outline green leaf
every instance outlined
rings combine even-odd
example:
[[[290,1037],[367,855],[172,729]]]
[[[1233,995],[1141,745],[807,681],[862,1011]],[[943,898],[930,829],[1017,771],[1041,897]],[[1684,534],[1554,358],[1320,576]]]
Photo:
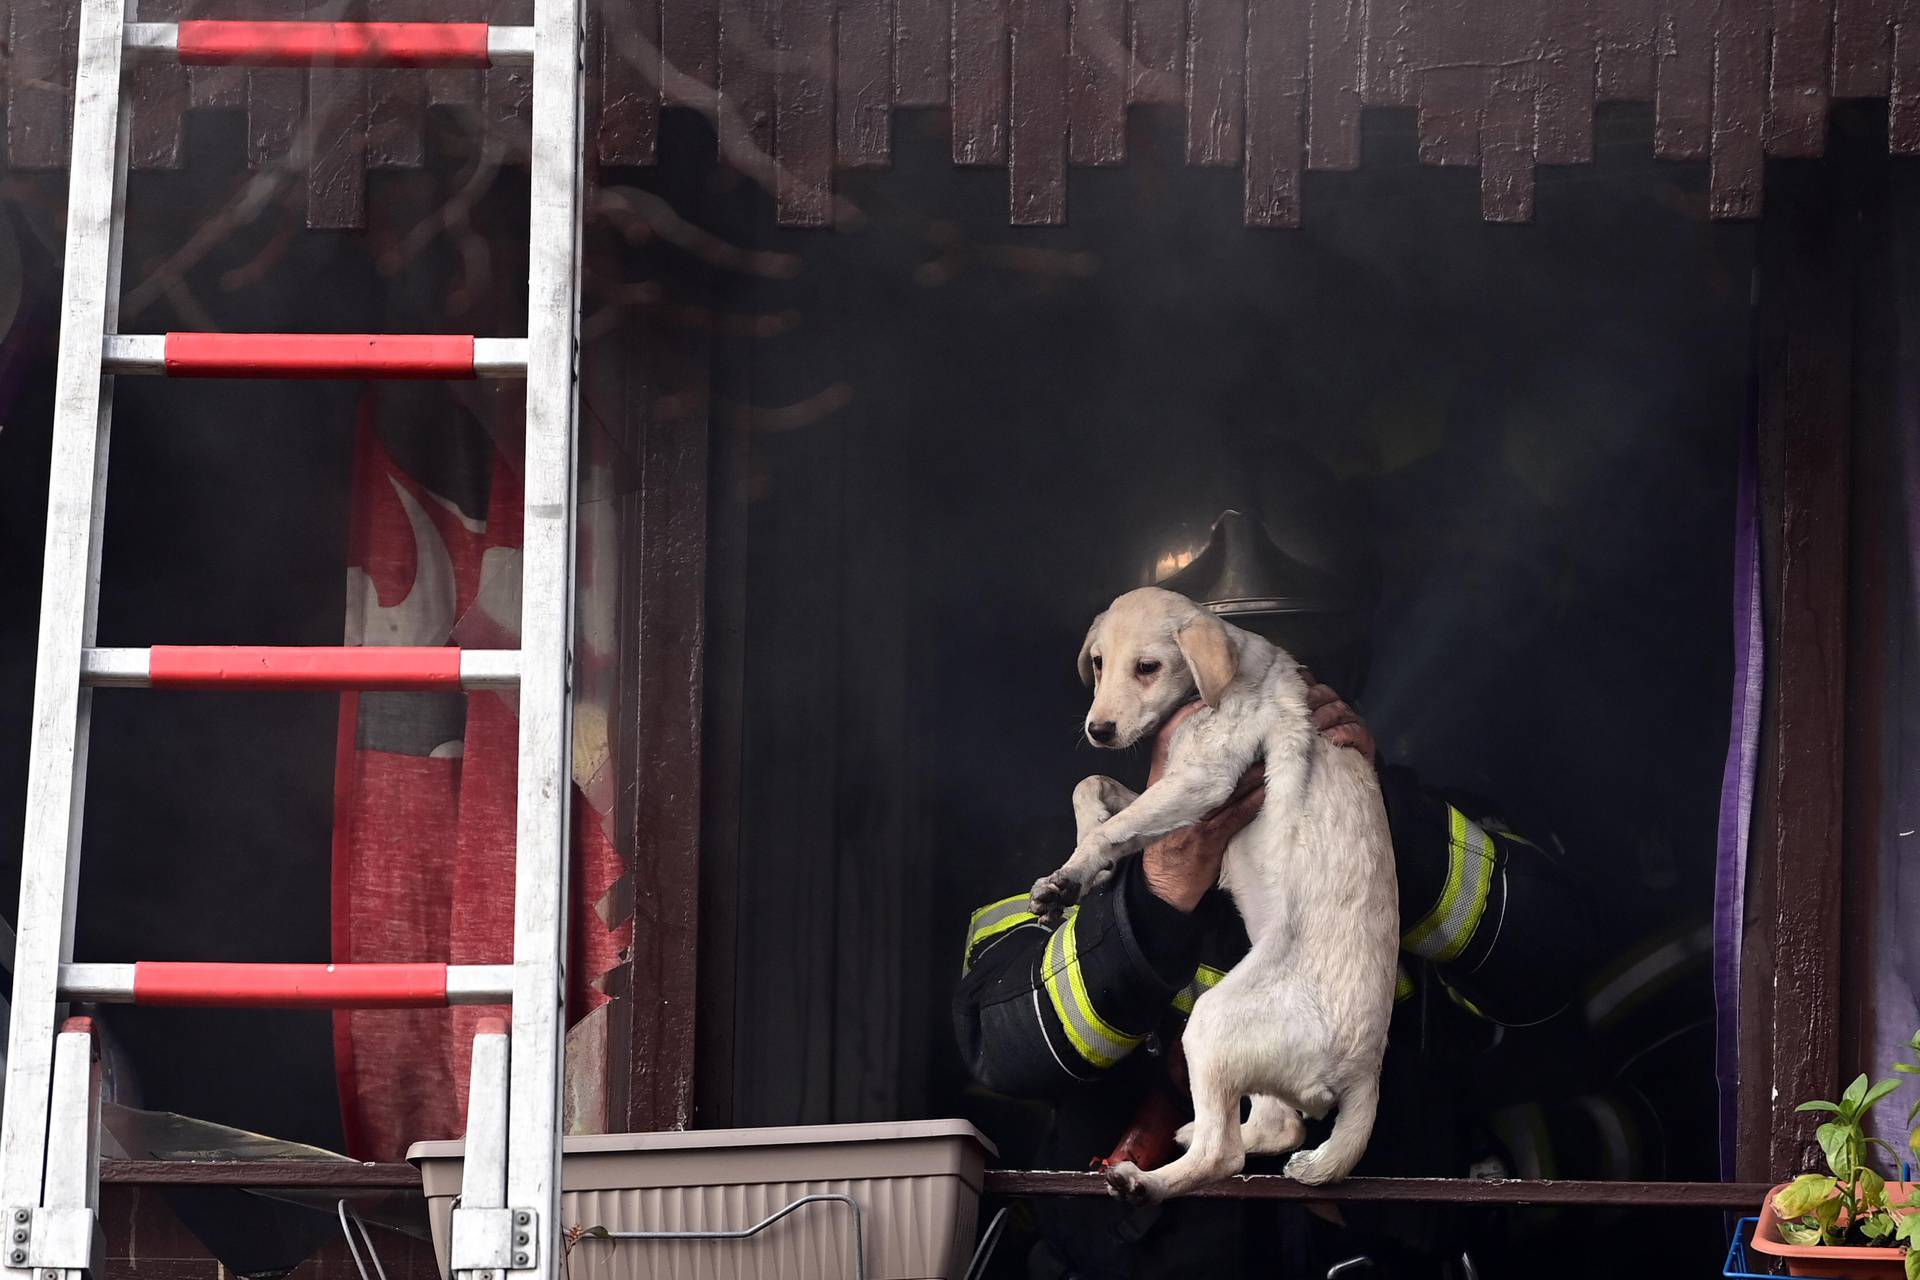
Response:
[[[1829,1101],[1815,1100],[1802,1103],[1795,1108],[1796,1112],[1825,1112],[1838,1113],[1841,1109],[1838,1104]]]
[[[1809,1226],[1791,1222],[1781,1221],[1779,1228],[1783,1239],[1791,1244],[1805,1246],[1818,1245],[1821,1241],[1821,1232],[1817,1226]]]
[[[1910,1148],[1915,1155],[1916,1159],[1920,1159],[1920,1128],[1915,1128],[1910,1135],[1909,1142]],[[1920,1192],[1916,1192],[1916,1196],[1920,1196]],[[1914,1117],[1909,1117],[1910,1120]]]
[[[1891,1066],[1894,1071],[1905,1074],[1920,1074],[1920,1065],[1911,1064],[1904,1062],[1896,1062]]]
[[[1854,1136],[1857,1130],[1853,1125],[1839,1122],[1831,1122],[1819,1126],[1816,1132],[1817,1139],[1828,1160],[1829,1166],[1835,1178],[1843,1180],[1850,1178],[1856,1162],[1854,1158]]]
[[[1859,1169],[1856,1196],[1858,1205],[1864,1209],[1877,1210],[1885,1205],[1885,1179],[1876,1171],[1869,1168]]]
[[[1904,1261],[1905,1280],[1920,1280],[1920,1250],[1910,1249],[1906,1255]]]
[[[1775,1208],[1781,1219],[1796,1219],[1812,1214],[1819,1205],[1830,1202],[1839,1185],[1835,1179],[1822,1174],[1811,1173],[1801,1175],[1780,1190],[1773,1199]]]
[[[1814,1209],[1812,1217],[1820,1224],[1823,1239],[1830,1243],[1839,1244],[1843,1233],[1838,1229],[1838,1221],[1844,1206],[1838,1198],[1824,1201]]]
[[[1859,1106],[1859,1112],[1863,1113],[1899,1088],[1900,1082],[1893,1079],[1884,1079],[1877,1082],[1868,1090]]]
[[[1861,1073],[1844,1091],[1840,1100],[1842,1115],[1854,1116],[1858,1114],[1869,1085],[1869,1079],[1865,1073]]]
[[[1896,1225],[1891,1216],[1883,1212],[1878,1212],[1867,1216],[1859,1221],[1858,1226],[1863,1236],[1869,1240],[1878,1242],[1891,1237]]]

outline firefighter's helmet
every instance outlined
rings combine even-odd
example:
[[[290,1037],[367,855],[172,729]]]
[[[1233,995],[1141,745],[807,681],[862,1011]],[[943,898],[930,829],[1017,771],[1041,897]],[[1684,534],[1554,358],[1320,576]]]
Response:
[[[1151,583],[1187,596],[1234,624],[1261,635],[1290,652],[1320,679],[1351,699],[1359,697],[1370,655],[1369,633],[1374,602],[1371,577],[1362,570],[1344,574],[1308,563],[1284,549],[1255,515],[1229,508],[1214,520],[1205,542],[1199,548],[1171,547],[1161,552],[1145,576]]]

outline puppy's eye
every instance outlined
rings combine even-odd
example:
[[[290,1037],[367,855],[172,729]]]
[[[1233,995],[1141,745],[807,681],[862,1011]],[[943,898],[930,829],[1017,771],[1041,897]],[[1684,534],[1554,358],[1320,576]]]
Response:
[[[1151,675],[1158,671],[1162,664],[1156,660],[1143,659],[1136,663],[1136,674],[1143,676]]]

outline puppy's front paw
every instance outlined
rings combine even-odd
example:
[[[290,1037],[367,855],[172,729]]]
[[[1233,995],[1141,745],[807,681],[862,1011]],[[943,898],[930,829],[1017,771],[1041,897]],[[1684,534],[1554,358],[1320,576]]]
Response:
[[[1030,893],[1030,909],[1041,922],[1050,925],[1058,925],[1064,917],[1065,910],[1078,902],[1082,888],[1077,881],[1060,871],[1036,881]]]
[[[1145,1205],[1154,1203],[1161,1198],[1158,1186],[1154,1179],[1130,1161],[1123,1161],[1105,1168],[1105,1177],[1111,1195],[1133,1205]]]

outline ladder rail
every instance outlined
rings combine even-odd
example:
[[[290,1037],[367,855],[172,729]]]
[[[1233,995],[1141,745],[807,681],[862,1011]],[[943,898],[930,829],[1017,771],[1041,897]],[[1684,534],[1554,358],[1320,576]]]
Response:
[[[494,1280],[508,1271],[519,1236],[532,1242],[531,1221],[518,1223],[506,1200],[508,1090],[511,1055],[506,1023],[499,1018],[481,1018],[473,1038],[469,1082],[469,1118],[465,1140],[461,1192],[450,1222],[448,1258],[450,1280]]]
[[[40,1206],[47,1153],[60,964],[72,957],[92,695],[79,679],[81,652],[95,641],[112,396],[102,371],[100,335],[117,327],[130,113],[122,109],[122,45],[132,0],[81,0],[54,421],[7,1073],[0,1127],[0,1209]]]
[[[507,1204],[537,1214],[531,1280],[554,1280],[563,1256],[559,1205],[569,831],[571,804],[571,652],[573,614],[576,393],[583,94],[580,0],[536,0],[530,179],[528,338],[520,694],[514,955],[515,969],[507,1151]]]
[[[555,1280],[564,1260],[559,1206],[572,768],[571,687],[576,521],[577,371],[583,120],[581,0],[537,0],[531,29],[486,31],[488,54],[534,55],[527,337],[523,340],[396,335],[119,335],[118,330],[131,108],[124,91],[130,52],[165,50],[166,33],[137,25],[137,0],[81,0],[65,268],[10,1041],[0,1133],[0,1208],[31,1229],[0,1261],[16,1280],[82,1280],[97,1254],[74,1243],[78,1226],[97,1226],[97,1204],[76,1187],[82,1160],[96,1179],[95,1121],[82,1114],[74,1045],[61,1068],[54,1031],[63,1000],[79,997],[167,1004],[380,1006],[512,1001],[512,1038],[494,1028],[476,1039],[476,1062],[496,1085],[473,1090],[469,1126],[490,1150],[473,1152],[477,1171],[500,1170],[496,1205],[455,1210],[455,1266],[484,1280]],[[92,692],[96,685],[335,687],[368,681],[398,687],[520,687],[512,966],[75,965],[72,961]],[[520,648],[517,654],[414,651],[377,660],[294,649],[95,648],[113,382],[115,372],[218,376],[523,376],[527,379]],[[352,27],[301,28],[208,24],[196,33],[240,55],[413,55],[440,46],[438,34],[398,32],[416,47],[376,47],[393,32]]]

